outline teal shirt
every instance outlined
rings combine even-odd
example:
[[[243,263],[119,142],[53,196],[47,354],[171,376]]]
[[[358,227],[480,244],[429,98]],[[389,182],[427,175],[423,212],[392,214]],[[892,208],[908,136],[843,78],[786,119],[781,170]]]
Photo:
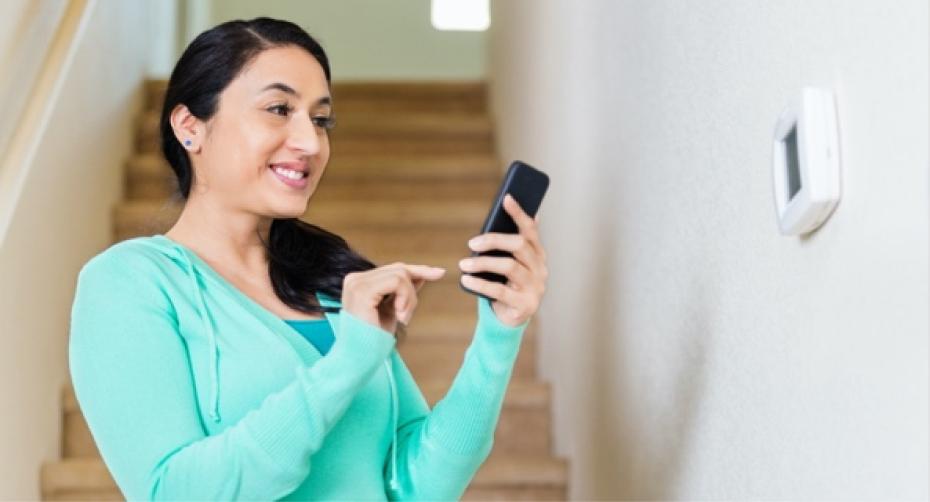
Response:
[[[322,355],[326,355],[335,340],[333,332],[328,322],[325,319],[321,320],[285,320],[285,322],[291,326],[318,350]]]
[[[431,410],[395,347],[394,335],[341,309],[340,300],[318,293],[319,305],[336,308],[324,315],[335,340],[325,357],[288,323],[246,296],[187,248],[162,235],[123,240],[91,258],[79,272],[71,315],[69,366],[76,397],[104,462],[126,498],[132,500],[458,500],[490,451],[506,389],[528,320],[515,328],[499,322],[487,299],[463,293],[462,301],[476,301],[477,323],[461,366],[446,395]]]

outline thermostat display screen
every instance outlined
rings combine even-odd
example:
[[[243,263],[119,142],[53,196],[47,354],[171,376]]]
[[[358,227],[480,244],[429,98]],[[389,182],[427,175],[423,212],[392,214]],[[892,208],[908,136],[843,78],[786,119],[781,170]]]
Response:
[[[812,232],[818,228],[829,218],[840,200],[840,159],[836,108],[832,91],[815,87],[808,86],[803,88],[799,95],[791,99],[779,116],[774,129],[771,147],[772,156],[773,192],[780,233],[786,235],[802,235]]]
[[[797,140],[797,128],[796,124],[785,138],[784,143],[788,182],[788,199],[791,200],[801,190],[801,181]]]

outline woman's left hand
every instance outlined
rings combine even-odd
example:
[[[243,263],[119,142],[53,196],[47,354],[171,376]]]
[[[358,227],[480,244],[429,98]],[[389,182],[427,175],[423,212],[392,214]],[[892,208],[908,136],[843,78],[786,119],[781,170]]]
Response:
[[[496,315],[502,323],[511,327],[520,325],[528,319],[537,311],[544,293],[548,272],[546,265],[546,253],[541,243],[538,228],[538,214],[535,219],[525,213],[515,200],[508,193],[503,200],[504,208],[517,225],[519,234],[487,232],[469,241],[469,247],[474,251],[484,251],[496,249],[509,251],[514,257],[479,256],[464,259],[459,262],[460,269],[465,272],[473,273],[486,271],[504,275],[508,280],[506,285],[466,274],[462,278],[462,284],[469,289],[494,299],[491,304]]]

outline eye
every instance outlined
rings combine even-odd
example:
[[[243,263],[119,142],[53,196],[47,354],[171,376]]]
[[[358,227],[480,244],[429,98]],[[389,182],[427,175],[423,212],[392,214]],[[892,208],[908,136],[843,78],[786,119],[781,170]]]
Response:
[[[333,129],[335,126],[335,118],[331,116],[317,116],[312,119],[315,125],[322,127],[327,130]]]
[[[292,108],[286,104],[278,104],[267,108],[267,112],[268,111],[277,115],[286,117],[289,113],[293,111],[293,108]]]

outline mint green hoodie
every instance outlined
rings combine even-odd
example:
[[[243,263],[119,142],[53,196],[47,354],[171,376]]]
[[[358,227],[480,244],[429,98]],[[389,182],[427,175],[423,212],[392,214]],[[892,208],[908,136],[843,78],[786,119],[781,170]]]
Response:
[[[528,320],[517,328],[501,324],[485,298],[477,297],[477,326],[461,367],[445,397],[431,410],[396,349],[392,334],[345,311],[325,314],[336,338],[331,350],[323,357],[294,328],[238,290],[189,249],[161,234],[118,242],[88,261],[79,273],[71,317],[69,364],[76,397],[103,459],[127,499],[192,500],[363,500],[443,500],[459,498],[491,449],[504,395]],[[321,306],[340,307],[339,300],[317,293]]]

